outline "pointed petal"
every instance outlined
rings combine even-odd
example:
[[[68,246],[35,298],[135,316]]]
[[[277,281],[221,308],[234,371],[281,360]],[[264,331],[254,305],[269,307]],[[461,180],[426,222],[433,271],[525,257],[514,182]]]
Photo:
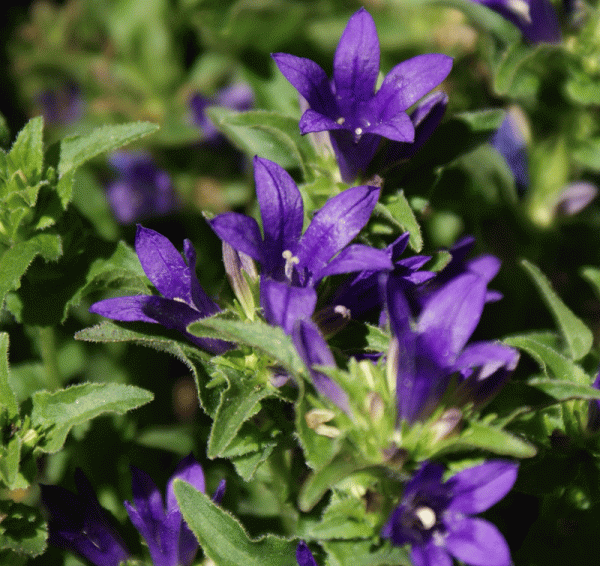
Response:
[[[499,460],[489,460],[483,464],[463,470],[454,475],[447,481],[447,485],[451,487],[453,498],[447,510],[467,514],[476,514],[486,510],[499,501],[511,490],[517,478],[518,464],[509,461]]]
[[[248,216],[232,212],[219,214],[209,221],[210,226],[220,239],[228,243],[231,247],[248,255],[260,263],[263,263],[263,242],[259,227],[256,221]]]
[[[148,295],[141,295],[137,296],[119,297],[102,300],[95,303],[90,307],[89,312],[97,314],[113,320],[117,320],[126,322],[139,321],[144,322],[157,323],[158,321],[146,314],[144,308],[150,296]]]
[[[367,186],[361,186],[348,189],[328,200],[324,206],[317,212],[302,238],[294,254],[299,259],[298,272],[302,273],[305,269],[317,282],[321,277],[321,273],[329,260],[351,241],[368,221],[377,201],[380,192],[378,188]]]
[[[500,269],[501,265],[501,261],[496,256],[490,255],[482,255],[467,262],[467,266],[468,270],[478,274],[487,282],[491,281],[496,275]]]
[[[335,120],[339,117],[337,107],[328,77],[318,64],[309,59],[283,53],[275,53],[271,55],[279,69],[286,78],[307,101],[312,109]]]
[[[144,521],[148,522],[157,521],[163,521],[165,518],[165,512],[163,502],[163,498],[158,488],[150,476],[144,471],[134,466],[130,466],[132,481],[132,491],[134,504],[138,512]]]
[[[218,305],[209,297],[201,286],[196,275],[196,253],[193,244],[187,238],[184,242],[184,254],[190,271],[191,277],[190,283],[191,285],[191,293],[193,304],[203,318],[220,312]]]
[[[300,541],[297,547],[296,553],[296,557],[298,566],[317,566],[316,562],[310,550],[304,541]]]
[[[291,177],[282,167],[271,161],[255,156],[254,161],[254,171],[257,197],[259,202],[261,213],[264,236],[265,254],[277,256],[277,261],[280,265],[282,261],[281,253],[285,250],[291,250],[302,234],[304,215],[302,198],[296,185]]]
[[[377,121],[368,126],[363,128],[363,131],[367,133],[376,134],[391,140],[401,142],[413,142],[415,137],[415,130],[412,122],[408,115],[404,112],[400,112],[384,121]]]
[[[432,294],[429,298],[419,317],[417,328],[430,348],[432,353],[437,352],[439,364],[447,367],[453,364],[456,358],[468,341],[479,321],[483,310],[486,292],[486,283],[484,279],[475,273],[467,273],[456,277]]]
[[[226,481],[227,480],[223,479],[219,482],[219,484],[217,488],[212,497],[212,500],[215,504],[220,505],[226,489]]]
[[[191,287],[191,273],[181,255],[169,240],[164,236],[153,230],[138,225],[135,240],[135,248],[144,271],[150,280],[161,294],[170,299],[178,298],[189,304],[192,304]]]
[[[379,117],[379,120],[384,121],[407,109],[441,83],[448,75],[452,67],[453,59],[447,55],[439,54],[425,54],[414,57],[395,66],[386,76],[380,88],[370,106],[370,112]]]
[[[310,108],[303,113],[303,114],[299,122],[299,127],[302,134],[307,134],[307,133],[333,130],[348,129],[342,124],[340,124],[334,120]]]
[[[350,99],[367,100],[373,96],[379,70],[380,48],[376,29],[373,17],[362,7],[350,18],[337,46],[334,58],[334,78],[337,96],[343,99]]]
[[[411,558],[414,566],[452,566],[453,561],[447,552],[444,547],[438,546],[431,541],[423,545],[413,545],[411,551]]]
[[[296,287],[284,282],[275,281],[265,278],[261,278],[260,291],[260,300],[266,320],[271,324],[279,326],[289,335],[296,320],[310,318],[313,314],[317,298],[315,290],[311,287]]]
[[[167,513],[171,513],[174,509],[179,509],[174,493],[173,484],[175,479],[180,479],[190,484],[203,494],[205,491],[205,481],[202,466],[196,460],[191,453],[181,460],[177,466],[167,485],[166,495]]]
[[[294,324],[291,336],[297,351],[309,369],[315,389],[321,394],[328,398],[343,411],[350,415],[348,397],[345,391],[329,377],[321,372],[312,369],[312,365],[319,365],[335,367],[335,360],[325,340],[312,320],[300,319]]]
[[[448,530],[445,540],[445,546],[450,553],[461,561],[474,566],[507,566],[511,565],[510,551],[505,539],[494,525],[484,520],[475,518],[465,518],[465,519],[447,524]]]
[[[364,270],[378,271],[385,270],[391,270],[393,266],[388,254],[385,250],[379,250],[365,245],[356,244],[345,247],[322,271],[321,277]]]

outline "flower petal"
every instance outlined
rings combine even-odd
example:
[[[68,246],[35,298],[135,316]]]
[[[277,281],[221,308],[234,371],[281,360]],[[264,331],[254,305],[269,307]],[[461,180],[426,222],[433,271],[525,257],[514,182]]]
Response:
[[[359,186],[348,189],[328,200],[324,206],[317,212],[302,238],[294,254],[300,260],[297,267],[299,274],[306,270],[315,282],[322,278],[321,273],[328,261],[351,241],[368,221],[379,196],[379,189],[371,186]]]
[[[220,311],[219,307],[206,293],[199,283],[196,273],[196,253],[193,245],[189,239],[184,239],[184,253],[191,275],[190,281],[192,302],[202,317],[210,316]]]
[[[312,109],[335,120],[339,117],[337,107],[328,77],[320,66],[311,60],[284,53],[275,53],[271,56],[281,72],[286,78],[307,101]]]
[[[202,467],[197,461],[191,453],[180,461],[168,482],[166,492],[166,496],[167,514],[179,508],[174,492],[173,485],[175,479],[180,479],[190,484],[203,494],[205,491],[205,481]]]
[[[150,295],[141,295],[136,296],[117,297],[99,301],[90,306],[89,312],[97,314],[113,320],[117,320],[127,322],[137,321],[153,323],[160,323],[145,312],[144,308]]]
[[[181,255],[169,239],[155,231],[138,225],[135,240],[136,251],[144,271],[150,280],[161,294],[170,299],[179,299],[188,304],[193,304],[191,293],[191,272]]]
[[[355,244],[346,247],[332,260],[326,266],[321,273],[321,277],[366,270],[374,271],[391,270],[393,266],[388,254],[385,250],[379,250],[365,245]],[[314,281],[315,285],[318,282]]]
[[[411,549],[411,558],[414,566],[452,566],[452,559],[444,548],[435,544],[431,539],[427,544],[421,545],[413,545]]]
[[[386,76],[380,88],[370,106],[370,111],[384,121],[407,109],[441,83],[448,75],[452,67],[453,59],[447,55],[439,54],[424,54],[412,58],[396,65]]]
[[[299,190],[291,177],[282,167],[271,161],[254,156],[254,171],[257,197],[259,202],[261,213],[264,236],[265,258],[276,260],[278,266],[283,262],[281,254],[285,250],[291,250],[302,234],[304,215],[302,198]],[[266,270],[272,273],[272,268]]]
[[[404,112],[399,112],[398,114],[384,121],[380,121],[373,123],[367,127],[362,128],[364,132],[379,135],[394,141],[413,143],[415,136],[415,130],[412,122],[408,115]]]
[[[237,251],[243,252],[262,264],[263,260],[263,242],[259,227],[256,221],[252,218],[238,213],[231,212],[218,215],[209,221],[210,226],[220,239],[226,242]]]
[[[284,282],[276,281],[261,277],[260,290],[260,300],[266,320],[271,324],[279,326],[289,335],[296,320],[310,318],[313,314],[317,299],[316,292],[312,287],[297,287]]]
[[[310,550],[304,541],[300,541],[297,547],[296,553],[296,557],[298,566],[318,566]]]
[[[341,177],[345,182],[350,183],[356,178],[359,173],[364,173],[376,153],[382,138],[378,135],[366,133],[362,135],[358,141],[355,141],[354,134],[344,128],[343,130],[334,130],[329,132],[331,144],[333,148],[340,171]]]
[[[378,37],[373,17],[362,7],[350,18],[341,37],[336,50],[333,63],[336,94],[341,100],[367,100],[373,96],[379,70],[380,49]]]
[[[322,114],[313,109],[309,108],[303,113],[299,122],[299,127],[302,134],[308,134],[306,133],[334,130],[347,129],[345,126]]]
[[[451,477],[447,482],[452,491],[452,501],[448,507],[448,511],[470,514],[479,513],[486,510],[503,498],[512,488],[517,478],[518,464],[503,460],[490,460],[481,465],[465,469]]]
[[[454,556],[465,563],[475,566],[509,566],[511,561],[509,548],[503,536],[494,525],[484,520],[475,518],[466,518],[462,520],[447,524],[448,530],[445,540],[445,548]]]

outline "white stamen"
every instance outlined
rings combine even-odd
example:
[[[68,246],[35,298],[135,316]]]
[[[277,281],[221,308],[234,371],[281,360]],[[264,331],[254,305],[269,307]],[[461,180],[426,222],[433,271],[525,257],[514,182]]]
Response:
[[[507,3],[508,9],[514,13],[527,23],[531,23],[532,21],[530,13],[530,8],[529,3],[525,0],[508,0]]]
[[[435,513],[430,507],[420,506],[415,510],[415,514],[420,521],[424,529],[427,530],[431,529],[436,523],[436,517]]]
[[[339,125],[343,125],[345,122],[345,118],[342,116],[340,116],[336,121]]]
[[[357,136],[361,136],[363,132],[362,128],[359,127],[355,129],[355,135]]]
[[[295,265],[299,264],[299,258],[293,255],[290,250],[285,250],[282,252],[282,256],[286,261],[284,269],[285,277],[291,282],[294,266]]]

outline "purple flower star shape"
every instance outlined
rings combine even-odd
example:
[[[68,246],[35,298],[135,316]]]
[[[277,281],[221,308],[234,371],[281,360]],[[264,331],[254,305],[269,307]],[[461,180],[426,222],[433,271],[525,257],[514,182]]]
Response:
[[[304,209],[301,194],[290,175],[276,163],[256,156],[254,161],[257,196],[261,214],[263,235],[255,219],[233,212],[221,214],[208,221],[216,234],[233,248],[255,259],[261,265],[261,303],[268,321],[279,325],[289,334],[296,319],[311,317],[316,303],[316,287],[323,277],[367,269],[380,270],[393,268],[387,253],[361,244],[348,245],[368,221],[379,196],[379,189],[371,186],[359,186],[348,189],[328,200],[315,215],[303,234]]]
[[[77,489],[77,494],[59,486],[41,485],[41,495],[42,501],[50,513],[50,517],[48,525],[49,543],[54,546],[77,553],[97,566],[117,566],[130,557],[129,552],[120,536],[109,522],[107,512],[101,507],[90,483],[79,467],[75,472],[75,482]]]
[[[452,58],[442,54],[428,54],[415,57],[397,65],[386,76],[379,90],[374,93],[379,71],[380,50],[379,41],[373,17],[362,7],[350,19],[341,37],[335,53],[333,67],[333,81],[331,82],[321,67],[311,60],[284,53],[276,53],[272,55],[280,71],[306,100],[311,107],[303,113],[299,123],[301,134],[328,130],[343,180],[350,182],[360,172],[365,170],[375,154],[383,137],[397,142],[413,142],[415,138],[415,126],[405,111],[443,81],[449,73],[452,65]]]
[[[471,566],[509,566],[511,562],[509,548],[503,536],[493,524],[473,516],[486,510],[503,498],[511,489],[516,481],[518,465],[509,461],[491,460],[480,465],[460,471],[442,483],[443,467],[435,463],[426,462],[406,485],[402,500],[392,513],[381,532],[381,537],[390,539],[394,545],[411,544],[411,559],[415,566],[452,566],[452,556]]]
[[[166,328],[178,330],[197,346],[216,354],[222,353],[230,347],[228,343],[220,340],[199,338],[188,333],[186,329],[188,325],[197,320],[220,312],[220,308],[206,293],[200,286],[195,272],[196,260],[196,252],[191,242],[187,238],[184,242],[185,261],[173,245],[167,238],[155,231],[138,225],[135,240],[135,247],[144,272],[162,296],[149,295],[126,296],[107,299],[95,303],[90,307],[89,311],[114,320],[127,322],[138,321],[159,324]]]
[[[173,490],[174,479],[181,479],[192,485],[201,492],[205,492],[205,482],[202,468],[191,453],[179,463],[167,486],[165,508],[162,496],[156,485],[147,473],[131,465],[132,481],[133,503],[125,502],[124,504],[131,521],[146,541],[154,566],[188,566],[193,561],[199,546],[194,535],[184,521]],[[223,486],[220,486],[216,493],[222,495]]]

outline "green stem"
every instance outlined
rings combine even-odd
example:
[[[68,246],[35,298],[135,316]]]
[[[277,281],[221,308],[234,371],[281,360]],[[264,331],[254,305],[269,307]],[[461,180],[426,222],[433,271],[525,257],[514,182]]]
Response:
[[[38,327],[39,338],[39,342],[44,369],[45,378],[48,389],[52,391],[61,388],[62,382],[58,360],[55,335],[53,327],[49,326],[47,327]]]

